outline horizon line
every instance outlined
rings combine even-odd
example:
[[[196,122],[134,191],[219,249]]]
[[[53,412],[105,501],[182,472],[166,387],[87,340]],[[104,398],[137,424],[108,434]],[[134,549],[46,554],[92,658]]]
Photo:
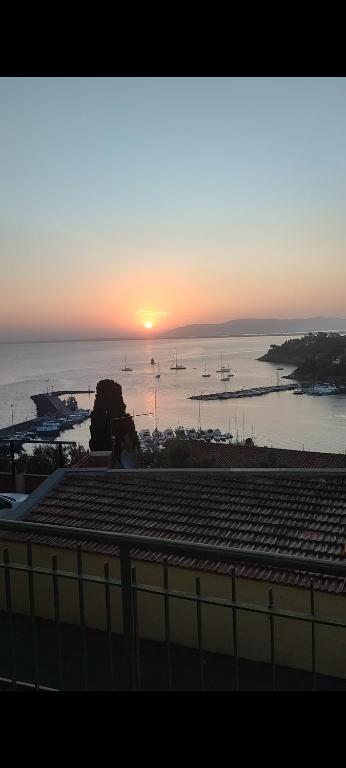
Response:
[[[50,343],[82,343],[107,341],[111,342],[122,341],[145,341],[149,340],[153,341],[164,340],[184,340],[200,338],[201,339],[224,338],[260,337],[273,336],[292,336],[306,333],[306,329],[301,331],[261,333],[243,333],[222,335],[218,334],[211,336],[188,336],[184,337],[178,336],[154,336],[128,337],[106,338],[102,337],[92,338],[56,339],[14,340],[0,340],[0,344],[27,344]]]

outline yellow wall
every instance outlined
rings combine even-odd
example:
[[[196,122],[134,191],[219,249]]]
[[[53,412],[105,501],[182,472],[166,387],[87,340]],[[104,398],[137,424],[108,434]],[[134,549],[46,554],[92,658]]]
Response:
[[[275,660],[277,664],[311,671],[311,623],[275,617]],[[236,584],[238,602],[269,606],[269,588],[272,587],[275,607],[310,614],[310,594],[307,590],[237,578]],[[238,634],[238,654],[241,658],[270,662],[270,622],[269,617],[237,610]],[[325,674],[346,677],[346,630],[316,626],[316,671]],[[233,634],[232,613],[231,609],[202,605],[203,646],[205,650],[228,654],[233,654]],[[170,566],[169,571],[169,589],[195,594],[196,576],[201,577],[201,595],[231,599],[231,578],[221,575]],[[176,598],[169,598],[171,642],[197,648],[197,606],[190,601]],[[138,620],[140,637],[161,641],[165,640],[164,597],[138,592]],[[105,586],[97,584],[84,584],[86,619],[87,626],[104,630],[106,626],[105,601]],[[77,573],[77,554],[73,550],[33,546],[33,566],[52,568],[52,555],[57,554],[59,570]],[[61,621],[79,625],[78,583],[59,576],[60,608]],[[52,575],[34,575],[36,616],[54,620],[53,580]],[[346,597],[315,591],[315,611],[317,615],[333,618],[346,622]],[[104,563],[109,562],[111,578],[120,578],[119,559],[83,552],[83,572],[89,575],[104,576]],[[29,612],[28,575],[11,571],[13,610],[25,614]],[[136,561],[136,578],[139,583],[163,587],[163,567],[159,564]],[[121,588],[111,587],[112,631],[122,633]],[[26,563],[26,546],[22,544],[0,542],[1,561],[4,547],[8,545],[11,563]],[[5,609],[4,570],[0,568],[0,608]]]

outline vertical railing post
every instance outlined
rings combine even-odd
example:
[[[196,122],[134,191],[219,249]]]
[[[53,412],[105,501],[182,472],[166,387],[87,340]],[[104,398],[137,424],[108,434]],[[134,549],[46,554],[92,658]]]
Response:
[[[78,581],[79,593],[80,622],[82,646],[83,668],[83,674],[84,690],[88,690],[88,669],[87,646],[85,611],[84,587],[83,576],[82,551],[82,546],[79,544],[77,552]]]
[[[58,446],[59,462],[59,468],[63,468],[63,448],[62,443],[58,442]]]
[[[128,680],[130,689],[136,690],[136,679],[134,643],[134,622],[131,575],[131,560],[129,547],[126,545],[120,545],[121,588],[122,594],[123,629],[124,639],[124,648],[125,660],[128,672]]]
[[[35,689],[39,690],[39,675],[38,652],[37,634],[36,627],[35,607],[34,584],[34,578],[32,568],[33,568],[32,549],[31,541],[28,541],[27,546],[28,581],[29,585],[29,598],[31,618],[32,635],[34,668],[35,682]]]
[[[200,577],[196,577],[196,593],[197,599],[196,603],[197,609],[197,629],[198,645],[199,655],[200,677],[201,690],[205,690],[205,681],[204,666],[205,664],[203,650],[202,618],[201,609],[201,604],[199,599],[201,595]]]
[[[167,665],[168,685],[168,689],[172,691],[172,664],[171,653],[170,630],[170,620],[169,599],[168,592],[169,588],[168,571],[168,563],[165,557],[164,566],[164,588],[165,592],[164,599],[165,625],[166,653],[167,651]]]
[[[6,610],[8,618],[10,649],[10,660],[11,668],[12,688],[16,689],[16,666],[15,639],[15,635],[13,623],[12,601],[11,586],[10,563],[9,551],[7,547],[4,551],[5,577]]]
[[[108,642],[108,648],[109,662],[110,674],[111,690],[114,691],[114,678],[113,655],[112,626],[111,609],[110,579],[110,574],[109,565],[107,562],[104,566],[105,588],[106,614],[106,619]]]
[[[274,617],[271,612],[274,607],[273,593],[273,589],[271,587],[269,590],[269,603],[268,607],[269,611],[270,633],[271,657],[272,684],[272,690],[276,690],[276,678],[275,655],[275,646],[274,623]]]
[[[54,611],[56,632],[58,667],[58,673],[59,689],[63,691],[63,672],[62,649],[61,624],[60,619],[60,598],[59,593],[58,570],[57,556],[55,554],[52,558],[53,593],[54,599]]]
[[[233,629],[233,652],[234,660],[235,682],[235,687],[236,691],[239,691],[239,670],[238,647],[238,638],[237,615],[236,608],[234,605],[232,609]],[[232,566],[232,601],[235,605],[236,601],[236,583],[235,568],[236,567]]]
[[[315,630],[315,621],[314,619],[315,615],[314,596],[314,592],[313,581],[311,578],[310,583],[310,603],[311,615],[313,619],[311,623],[311,630],[312,652],[312,668],[313,686],[313,690],[317,690],[316,662],[316,653]]]
[[[134,624],[134,637],[135,651],[136,673],[136,687],[139,691],[141,686],[140,663],[139,633],[138,608],[138,603],[136,585],[136,569],[134,566],[132,569],[132,586],[133,602]]]
[[[13,487],[13,491],[16,492],[16,475],[15,460],[14,447],[14,443],[11,439],[10,444],[10,449],[11,467],[12,481]]]

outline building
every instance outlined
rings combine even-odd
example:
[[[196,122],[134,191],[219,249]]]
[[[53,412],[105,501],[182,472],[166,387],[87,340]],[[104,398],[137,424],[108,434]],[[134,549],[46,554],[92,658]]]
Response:
[[[223,468],[270,468],[315,469],[342,468],[346,468],[346,454],[338,454],[276,448],[264,446],[257,446],[234,444],[211,443],[202,441],[190,441],[185,443],[194,458],[210,461],[212,466]]]
[[[117,534],[127,548],[131,538],[131,565],[135,568],[137,637],[161,643],[167,642],[167,599],[169,604],[170,642],[186,648],[198,648],[203,634],[203,652],[234,656],[244,659],[271,664],[275,646],[275,664],[298,670],[311,670],[313,646],[313,668],[317,674],[346,679],[346,601],[346,470],[339,470],[133,470],[57,470],[23,504],[21,520],[11,524],[15,530],[0,531],[1,551],[9,550],[1,567],[0,608],[7,609],[6,557],[12,564],[11,581],[11,610],[21,615],[30,614],[26,568],[28,560],[27,542],[30,537],[36,616],[54,621],[55,599],[52,589],[52,558],[56,557],[60,583],[59,620],[73,626],[81,623],[80,584],[83,575],[90,580],[84,585],[83,625],[97,630],[126,633],[123,590],[125,571],[117,543],[107,541],[107,535]],[[105,564],[113,581],[110,618],[107,625],[104,602]],[[59,526],[54,530],[35,532],[35,525]],[[32,526],[29,533],[16,529],[21,521]],[[196,611],[193,602],[198,594],[204,600]],[[199,556],[191,556],[190,547],[198,548]],[[234,625],[234,604],[237,615]]]

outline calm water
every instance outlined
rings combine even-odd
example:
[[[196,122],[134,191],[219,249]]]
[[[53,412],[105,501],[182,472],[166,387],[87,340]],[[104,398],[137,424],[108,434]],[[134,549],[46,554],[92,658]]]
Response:
[[[130,413],[135,413],[136,428],[154,427],[154,416],[144,415],[154,411],[154,388],[156,385],[158,427],[162,429],[169,426],[198,427],[198,402],[188,400],[189,395],[205,392],[223,391],[225,385],[216,373],[222,352],[224,364],[228,362],[234,375],[227,385],[230,390],[276,383],[276,366],[255,359],[267,351],[271,343],[281,344],[285,337],[266,337],[184,340],[0,344],[0,427],[11,423],[11,404],[14,405],[14,423],[35,417],[35,407],[29,396],[53,387],[57,389],[94,389],[100,378],[113,378],[122,385],[124,400]],[[288,392],[271,394],[258,398],[200,403],[202,428],[216,427],[243,436],[243,421],[245,437],[254,433],[255,442],[259,445],[314,450],[340,452],[346,450],[346,396],[311,397],[305,396],[297,397]],[[73,439],[88,446],[90,421],[63,433],[64,439]],[[93,408],[94,395],[77,395],[80,407]],[[187,370],[171,372],[170,367],[175,351],[178,355],[178,362],[187,366]],[[151,356],[160,363],[161,379],[155,379],[156,368],[150,365]],[[127,365],[135,369],[130,373],[120,372],[127,354]],[[207,379],[201,377],[205,364],[212,377]],[[293,369],[287,365],[282,373],[288,373]]]

